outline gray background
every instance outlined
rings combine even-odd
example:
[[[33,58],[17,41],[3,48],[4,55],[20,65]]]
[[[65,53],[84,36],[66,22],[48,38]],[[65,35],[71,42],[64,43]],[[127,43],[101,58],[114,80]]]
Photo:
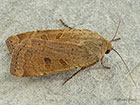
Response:
[[[121,55],[124,59],[128,65],[131,71],[133,77],[139,87],[140,87],[140,34],[140,0],[0,0],[0,105],[140,105],[140,90],[135,87],[130,78],[124,65],[121,61],[119,57],[113,52],[105,56],[104,64],[113,67],[109,70],[104,69],[99,63],[96,65],[89,68],[82,72],[77,75],[63,86],[62,87],[62,83],[72,74],[76,71],[76,70],[39,77],[27,78],[17,78],[9,74],[10,57],[5,43],[6,37],[28,31],[36,30],[49,29],[61,29],[65,27],[57,20],[61,18],[70,26],[78,29],[88,29],[99,32],[103,36],[108,39],[112,38],[115,32],[123,5],[125,5],[124,13],[123,14],[123,18],[117,37],[121,37],[121,40],[113,43],[113,45],[115,48]]]

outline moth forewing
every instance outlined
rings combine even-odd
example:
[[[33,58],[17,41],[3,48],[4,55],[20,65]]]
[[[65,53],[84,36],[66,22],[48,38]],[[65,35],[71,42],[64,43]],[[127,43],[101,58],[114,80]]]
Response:
[[[49,74],[53,74],[59,72],[61,72],[78,68],[84,67],[88,65],[98,61],[98,59],[96,55],[93,55],[89,54],[89,53],[85,47],[81,46],[71,43],[62,43],[54,41],[49,41],[37,39],[27,39],[20,43],[15,49],[12,54],[12,58],[10,68],[11,74],[12,74],[18,77],[25,77],[40,76]]]
[[[59,29],[57,30],[40,30],[28,32],[23,33],[11,36],[7,38],[6,43],[7,46],[10,54],[12,54],[13,51],[16,46],[23,41],[23,40],[28,39],[36,38],[42,40],[54,40],[64,42],[68,41],[66,42],[69,42],[79,43],[83,40],[88,40],[92,38],[93,38],[99,34],[97,32],[93,32],[89,30],[85,29],[79,30],[81,29],[70,29],[72,30],[64,29]]]

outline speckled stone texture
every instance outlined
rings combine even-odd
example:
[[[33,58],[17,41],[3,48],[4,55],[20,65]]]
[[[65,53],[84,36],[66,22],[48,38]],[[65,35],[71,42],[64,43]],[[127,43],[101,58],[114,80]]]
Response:
[[[103,36],[108,39],[112,38],[115,32],[123,6],[124,4],[125,8],[123,14],[123,18],[117,37],[121,37],[121,40],[113,43],[114,48],[119,52],[124,59],[128,65],[131,71],[133,77],[139,88],[140,86],[140,31],[140,0],[75,0],[0,0],[0,105],[140,105],[140,89],[136,89],[130,78],[124,65],[118,56],[113,52],[105,56],[104,64],[111,67],[110,71],[105,69],[99,63],[81,72],[69,81],[62,87],[62,84],[69,76],[73,74],[76,70],[39,77],[27,78],[18,78],[11,75],[9,71],[10,60],[10,56],[7,48],[5,42],[8,36],[18,34],[24,32],[36,30],[51,29],[60,29],[65,28],[59,21],[60,17],[67,24],[72,27],[79,29],[88,29],[99,32]]]

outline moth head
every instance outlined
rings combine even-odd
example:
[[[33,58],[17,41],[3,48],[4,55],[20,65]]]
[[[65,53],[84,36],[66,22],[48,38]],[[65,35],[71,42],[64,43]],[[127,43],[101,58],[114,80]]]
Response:
[[[109,54],[110,52],[113,48],[111,41],[107,41],[107,48],[105,52],[105,54]]]

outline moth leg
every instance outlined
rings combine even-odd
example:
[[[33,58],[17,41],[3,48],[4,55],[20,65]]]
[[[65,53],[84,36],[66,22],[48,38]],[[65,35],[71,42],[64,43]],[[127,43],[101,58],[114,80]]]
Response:
[[[112,43],[114,41],[117,41],[121,39],[122,38],[117,38],[113,40],[112,39]]]
[[[117,38],[112,41],[117,41],[121,39],[122,38]]]
[[[69,26],[62,21],[62,19],[59,19],[62,24],[66,27],[70,29],[74,29],[73,28]]]
[[[71,79],[77,74],[81,71],[85,69],[85,67],[82,67],[81,69],[76,72],[70,77],[66,80],[64,82],[62,85],[63,85],[68,81]]]
[[[109,69],[111,68],[109,67],[104,65],[103,63],[104,55],[101,59],[101,64],[104,68]]]
[[[64,82],[62,85],[63,85],[71,79],[77,74],[81,71],[97,63],[98,61],[95,62],[87,66],[83,67],[79,70],[76,72],[66,80]]]

